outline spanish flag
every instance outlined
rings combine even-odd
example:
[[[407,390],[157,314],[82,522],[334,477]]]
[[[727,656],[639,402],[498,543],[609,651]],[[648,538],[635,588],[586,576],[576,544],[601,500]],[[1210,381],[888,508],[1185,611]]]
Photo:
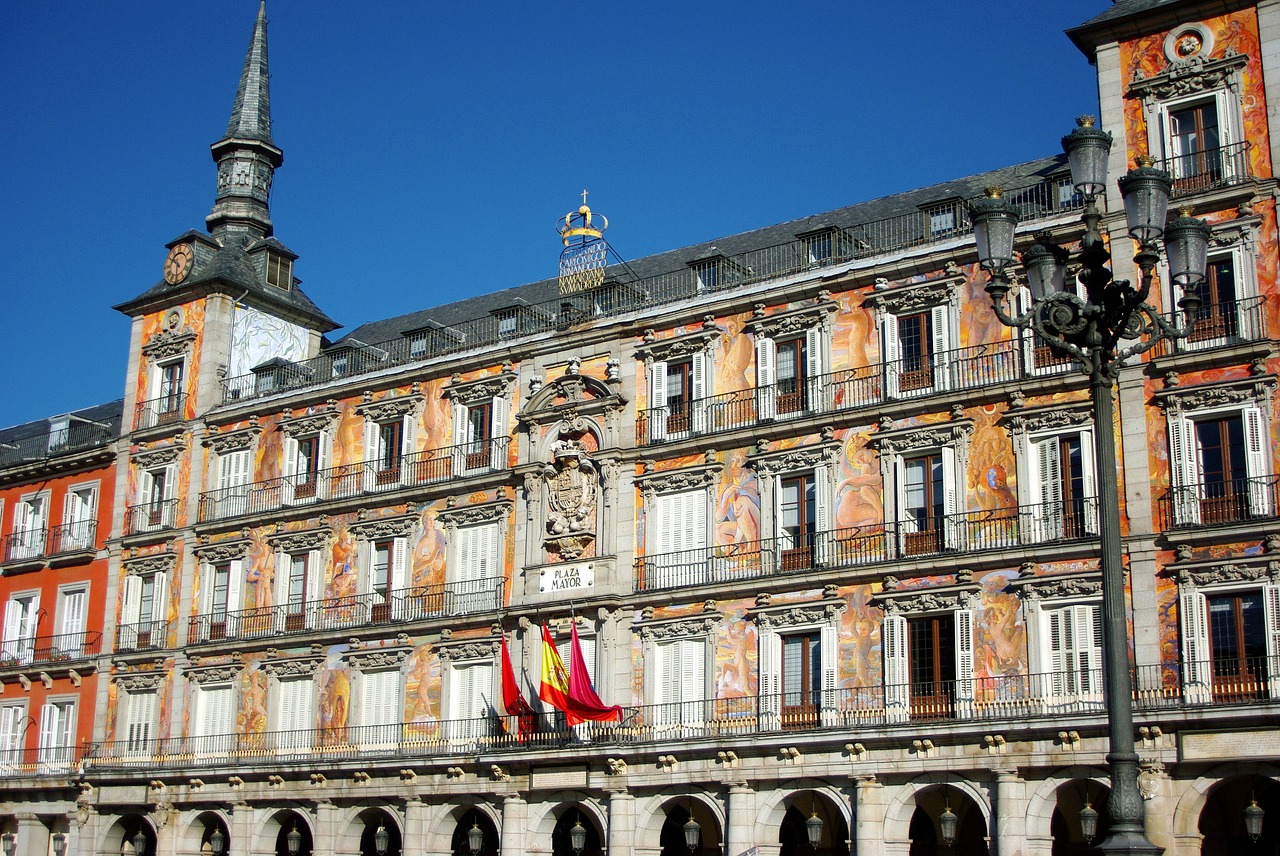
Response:
[[[542,671],[539,696],[543,701],[564,712],[566,723],[572,727],[588,720],[601,721],[620,721],[622,711],[620,706],[607,706],[602,703],[592,687],[574,627],[572,638],[572,657],[574,669],[572,676],[568,673],[545,624],[543,630]]]
[[[542,632],[541,681],[539,691],[539,698],[556,708],[567,712],[572,703],[570,696],[569,676],[561,659],[547,627],[543,624]]]

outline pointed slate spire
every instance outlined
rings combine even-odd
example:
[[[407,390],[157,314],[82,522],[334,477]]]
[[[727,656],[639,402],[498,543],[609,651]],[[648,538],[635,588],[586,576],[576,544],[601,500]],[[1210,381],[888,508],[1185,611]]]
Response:
[[[228,238],[238,237],[243,244],[271,235],[273,230],[269,210],[269,197],[274,171],[283,161],[283,152],[274,145],[271,133],[266,5],[262,0],[246,56],[226,136],[211,147],[213,157],[218,166],[217,193],[212,213],[205,219],[210,232],[225,244]]]

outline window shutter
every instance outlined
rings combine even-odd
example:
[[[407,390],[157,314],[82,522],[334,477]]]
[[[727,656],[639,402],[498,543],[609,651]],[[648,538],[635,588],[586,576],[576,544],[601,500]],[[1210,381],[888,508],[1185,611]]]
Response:
[[[151,738],[156,715],[156,699],[157,695],[155,691],[128,693],[127,701],[126,745],[130,754],[141,754],[148,750],[148,742]]]
[[[1046,612],[1047,626],[1047,645],[1049,674],[1048,679],[1053,704],[1062,704],[1065,700],[1067,684],[1066,676],[1067,670],[1068,635],[1071,631],[1071,623],[1065,609],[1054,609]]]
[[[895,456],[892,463],[896,499],[895,506],[895,520],[898,534],[897,545],[899,554],[905,553],[905,535],[918,531],[918,525],[916,519],[908,512],[907,495],[906,462],[901,456]]]
[[[1072,607],[1076,625],[1077,662],[1080,674],[1080,695],[1089,697],[1090,701],[1101,702],[1103,697],[1102,622],[1101,604],[1085,604]]]
[[[815,467],[812,478],[814,482],[815,525],[816,531],[813,537],[815,553],[814,560],[817,565],[829,564],[831,559],[832,527],[832,497],[830,469],[826,464]]]
[[[506,467],[508,459],[508,439],[509,435],[507,398],[503,395],[497,395],[491,399],[491,429],[490,468],[494,470],[500,470]]]
[[[138,475],[139,505],[149,508],[153,505],[153,495],[155,487],[154,473],[144,470]],[[17,510],[21,520],[21,529],[26,531],[28,517],[30,513],[30,508],[28,503],[24,501],[18,505]],[[15,521],[15,529],[18,525],[19,521]]]
[[[279,551],[276,555],[276,570],[274,582],[274,602],[276,606],[284,607],[288,602],[289,582],[292,561],[290,554]]]
[[[162,622],[168,619],[168,607],[167,572],[156,572],[153,576],[152,616],[142,616],[142,620],[150,620],[154,622]]]
[[[21,733],[19,725],[23,718],[24,708],[20,705],[9,704],[0,709],[0,754],[0,768],[7,769],[21,762]]]
[[[761,335],[757,335],[755,344],[756,348],[757,390],[757,415],[760,420],[770,420],[776,417],[776,344],[771,338]]]
[[[837,627],[829,620],[821,625],[819,633],[819,654],[821,669],[821,713],[823,724],[836,724],[827,720],[837,712],[839,707],[837,695],[837,665],[839,660]]]
[[[74,650],[79,650],[83,642],[83,635],[86,629],[85,618],[85,610],[87,598],[87,592],[82,589],[63,593],[62,608],[62,619],[60,633],[65,637],[56,647],[64,651],[70,646],[74,646]]]
[[[962,716],[970,715],[974,698],[974,648],[973,637],[974,611],[969,609],[961,609],[955,611],[955,648],[957,681],[956,686],[956,697],[958,710]]]
[[[326,497],[329,489],[328,482],[328,471],[331,467],[332,445],[332,437],[328,431],[322,431],[316,438],[317,453],[316,498]]]
[[[375,578],[374,565],[376,557],[376,547],[373,541],[362,540],[357,543],[357,562],[359,590],[361,594],[368,595],[374,593]]]
[[[456,529],[456,536],[458,540],[458,548],[456,552],[458,565],[453,576],[458,581],[472,580],[479,577],[479,554],[478,543],[481,527],[471,526]]]
[[[674,704],[681,700],[680,690],[681,670],[680,666],[681,650],[681,640],[672,640],[655,644],[654,703],[660,706],[656,712],[658,723],[664,725],[675,725],[679,720],[678,708]]]
[[[238,612],[243,609],[242,585],[245,576],[244,559],[234,559],[229,563],[225,625],[225,634],[233,636],[238,632]]]
[[[1088,534],[1099,534],[1098,478],[1094,436],[1092,429],[1082,429],[1079,435],[1081,455],[1082,485],[1084,496],[1084,528]]]
[[[1022,328],[1015,331],[1014,335],[1018,336],[1023,364],[1023,370],[1025,374],[1036,374],[1038,369],[1035,358],[1036,350],[1036,335],[1031,328]],[[1025,286],[1018,286],[1013,289],[1013,306],[1015,317],[1022,316],[1031,309],[1031,297],[1029,288]]]
[[[964,486],[964,473],[960,472],[956,452],[953,447],[943,446],[940,451],[943,479],[945,527],[944,532],[945,544],[948,549],[962,549],[967,541],[967,527],[961,500]]]
[[[823,356],[825,337],[825,331],[820,327],[813,327],[806,330],[806,363],[807,401],[809,410],[813,412],[821,412],[827,409],[824,397],[825,380],[824,376],[825,368]]]
[[[781,677],[782,643],[781,637],[771,630],[761,629],[759,633],[759,705],[761,721],[760,726],[762,730],[774,730],[781,727]]]
[[[669,414],[667,408],[667,361],[656,360],[651,363],[650,372],[650,411],[648,427],[648,440],[653,441],[659,441],[666,438],[666,428]]]
[[[58,736],[60,732],[59,723],[59,710],[57,704],[45,703],[41,708],[39,743],[40,750],[48,750],[58,746]]]
[[[1059,437],[1049,437],[1033,443],[1031,447],[1036,458],[1034,470],[1038,488],[1035,498],[1039,505],[1035,517],[1037,541],[1055,540],[1063,535],[1063,512],[1062,501],[1063,489],[1061,467],[1061,447]]]
[[[1200,512],[1197,485],[1197,469],[1192,447],[1193,427],[1189,421],[1175,413],[1168,418],[1169,442],[1169,463],[1171,470],[1174,518],[1177,524],[1199,524]]]
[[[706,433],[709,429],[707,422],[708,404],[706,400],[710,394],[709,374],[713,367],[708,351],[703,350],[693,354],[691,360],[691,411],[692,429],[695,434]]]
[[[396,537],[393,541],[391,560],[392,564],[389,579],[389,586],[392,592],[398,592],[406,587],[407,571],[407,537]]]
[[[1183,670],[1184,698],[1191,703],[1203,703],[1211,700],[1208,632],[1205,600],[1196,588],[1186,587],[1180,594],[1180,614],[1183,649]]]
[[[908,660],[907,623],[904,616],[896,614],[885,614],[882,625],[882,649],[884,661],[885,701],[887,718],[891,721],[905,720],[909,715],[910,694]]]
[[[141,622],[140,610],[143,583],[141,577],[134,575],[129,575],[124,578],[124,594],[122,624],[135,625]]]
[[[947,304],[933,307],[930,311],[930,322],[932,339],[933,385],[935,390],[945,390],[952,386],[950,376],[951,349],[950,324],[950,308]]]
[[[382,458],[380,446],[380,426],[373,419],[366,417],[363,424],[363,490],[370,491],[376,489],[378,472]]]
[[[886,385],[885,393],[886,397],[897,397],[899,393],[899,378],[901,370],[900,359],[900,344],[898,328],[898,317],[886,312],[882,317],[881,334],[884,356],[885,381]]]
[[[1273,513],[1271,491],[1266,477],[1268,473],[1265,437],[1265,424],[1260,407],[1255,405],[1242,409],[1242,415],[1246,447],[1246,472],[1249,484],[1249,502],[1250,512],[1256,516],[1269,516]]]
[[[316,608],[314,604],[321,599],[324,579],[324,568],[322,563],[323,551],[319,550],[311,550],[308,554],[307,561],[306,588],[304,596],[310,611]]]
[[[1264,589],[1264,624],[1266,636],[1269,668],[1267,672],[1269,696],[1273,699],[1280,699],[1280,585],[1267,584]]]
[[[282,445],[282,473],[281,502],[290,503],[294,500],[294,489],[298,472],[298,443],[295,437],[286,436]]]

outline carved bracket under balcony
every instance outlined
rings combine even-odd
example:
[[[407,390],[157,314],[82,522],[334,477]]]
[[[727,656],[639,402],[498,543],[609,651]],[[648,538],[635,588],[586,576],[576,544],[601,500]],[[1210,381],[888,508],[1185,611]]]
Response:
[[[800,334],[810,329],[829,325],[839,307],[836,302],[826,299],[821,299],[814,303],[791,309],[768,313],[766,304],[756,304],[752,317],[745,322],[745,329],[754,335],[777,338]]]
[[[291,553],[323,548],[329,544],[334,532],[329,527],[307,530],[281,533],[270,536],[266,539],[274,550]]]
[[[514,372],[505,371],[497,375],[488,376],[464,382],[456,374],[451,384],[443,389],[442,396],[457,403],[468,406],[487,403],[493,398],[506,396],[516,379]]]
[[[419,517],[415,514],[359,520],[349,524],[349,532],[359,540],[371,541],[410,535],[419,525]]]
[[[645,472],[634,477],[635,483],[645,497],[650,498],[657,494],[675,492],[705,487],[714,485],[723,468],[719,463],[693,466],[661,471],[650,471],[647,463]]]
[[[511,500],[503,499],[491,502],[450,507],[446,507],[438,512],[438,520],[451,530],[463,526],[480,524],[506,520],[513,504]]]
[[[261,434],[263,430],[256,415],[251,417],[247,425],[238,429],[220,430],[214,426],[206,425],[206,433],[201,442],[215,453],[219,455],[251,448],[257,437]]]
[[[375,400],[373,391],[365,391],[360,402],[354,409],[361,417],[374,422],[387,422],[420,412],[425,400],[419,384],[415,383],[411,387],[409,392],[403,395],[386,397]]]
[[[1075,598],[1086,598],[1100,596],[1102,592],[1102,584],[1100,572],[1091,571],[1084,574],[1056,575],[1016,579],[1009,582],[1008,589],[1017,594],[1024,600],[1053,600]]]

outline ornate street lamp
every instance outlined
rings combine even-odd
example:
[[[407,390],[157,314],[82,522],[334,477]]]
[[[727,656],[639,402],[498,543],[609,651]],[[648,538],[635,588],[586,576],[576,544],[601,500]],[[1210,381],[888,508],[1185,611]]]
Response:
[[[1116,468],[1113,389],[1121,362],[1165,340],[1188,336],[1198,302],[1192,291],[1203,277],[1209,231],[1205,224],[1185,214],[1166,230],[1168,199],[1173,184],[1168,174],[1152,167],[1145,157],[1120,180],[1129,233],[1140,245],[1133,259],[1141,274],[1137,286],[1113,279],[1110,254],[1098,229],[1102,217],[1094,201],[1105,186],[1106,155],[1111,143],[1110,135],[1093,127],[1092,117],[1081,117],[1077,130],[1063,139],[1076,189],[1086,197],[1081,220],[1086,230],[1077,259],[1085,297],[1078,296],[1059,271],[1067,256],[1042,237],[1024,258],[1029,263],[1028,280],[1038,290],[1027,313],[1010,317],[1004,304],[1011,286],[1006,268],[1012,256],[1012,232],[1004,224],[1017,213],[994,192],[971,208],[975,231],[1001,237],[998,246],[989,238],[977,243],[980,264],[992,273],[987,289],[999,320],[1007,326],[1033,330],[1044,342],[1073,356],[1089,377],[1094,420],[1095,461],[1099,475],[1100,545],[1103,597],[1103,644],[1110,752],[1107,757],[1111,781],[1108,809],[1112,822],[1107,838],[1099,845],[1100,851],[1157,854],[1161,851],[1144,836],[1142,800],[1137,788],[1138,758],[1134,746],[1124,591],[1125,575],[1121,554],[1118,488],[1112,475]],[[1157,242],[1164,236],[1172,281],[1181,287],[1185,324],[1181,326],[1165,318],[1146,302],[1159,255]]]
[[[949,802],[949,798],[947,796],[943,812],[939,815],[938,820],[943,844],[949,847],[955,843],[957,835],[958,823],[958,816],[950,809]]]
[[[2,849],[5,856],[13,856],[16,848],[16,837],[14,833],[7,832],[0,835],[0,849]]]
[[[478,821],[473,820],[473,825],[467,834],[469,852],[475,856],[479,854],[483,848],[484,836],[484,832],[478,825]]]
[[[699,849],[701,838],[701,830],[700,826],[693,817],[692,806],[689,806],[689,817],[686,823],[682,827],[685,843],[687,848],[690,852],[694,852]]]
[[[301,850],[302,836],[298,830],[296,821],[286,837],[286,845],[289,856],[298,856]]]
[[[374,845],[377,856],[384,856],[388,853],[390,836],[384,824],[380,823],[374,834]]]
[[[1243,809],[1246,833],[1249,837],[1251,841],[1256,843],[1260,838],[1262,834],[1264,814],[1264,810],[1257,805],[1256,798],[1251,797],[1251,804]]]
[[[1097,810],[1093,809],[1087,797],[1085,803],[1079,813],[1082,839],[1086,845],[1091,844],[1096,836],[1099,817]]]
[[[569,832],[571,848],[575,855],[578,856],[584,851],[586,842],[586,830],[581,823],[580,815]]]
[[[816,850],[822,838],[823,822],[816,813],[816,807],[811,810],[811,815],[804,823],[807,839],[810,846]]]
[[[136,856],[145,856],[147,841],[144,832],[140,829],[131,840]]]
[[[226,849],[226,838],[219,827],[215,827],[209,838],[210,846],[213,856],[223,856]]]
[[[58,832],[51,835],[51,842],[54,856],[64,856],[67,845],[67,837],[64,833]]]

